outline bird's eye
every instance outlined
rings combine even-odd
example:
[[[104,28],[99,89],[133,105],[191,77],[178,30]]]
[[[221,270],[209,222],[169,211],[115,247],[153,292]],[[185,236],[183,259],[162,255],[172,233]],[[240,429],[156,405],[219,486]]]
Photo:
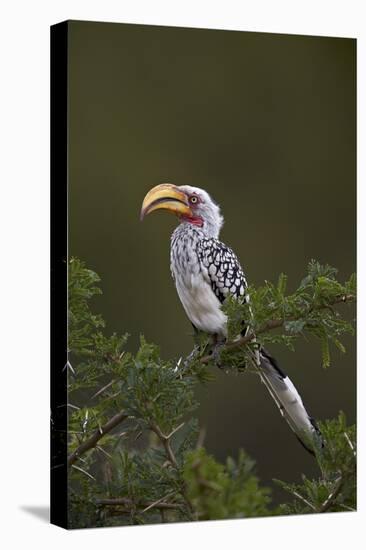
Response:
[[[190,196],[190,201],[193,205],[194,204],[198,202],[198,198],[196,196],[192,196],[191,198]]]

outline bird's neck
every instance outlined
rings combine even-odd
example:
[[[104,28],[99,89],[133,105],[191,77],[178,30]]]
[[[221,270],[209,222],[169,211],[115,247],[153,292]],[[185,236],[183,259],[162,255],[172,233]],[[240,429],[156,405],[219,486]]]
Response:
[[[205,238],[204,232],[203,232],[202,228],[193,225],[187,222],[181,222],[172,233],[171,241],[176,243],[180,241],[184,241],[184,242],[193,244],[195,242]]]
[[[193,240],[198,240],[218,237],[218,231],[213,229],[209,225],[205,224],[201,227],[193,224],[188,221],[182,221],[177,227],[174,231],[172,235],[172,239],[189,238]]]

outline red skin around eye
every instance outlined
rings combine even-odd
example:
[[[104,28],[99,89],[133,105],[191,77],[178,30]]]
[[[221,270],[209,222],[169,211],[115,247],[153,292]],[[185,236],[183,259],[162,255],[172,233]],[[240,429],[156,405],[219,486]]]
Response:
[[[195,226],[202,227],[204,223],[202,217],[193,215],[192,216],[184,215],[183,215],[179,217],[182,221],[186,221],[190,223]],[[194,211],[195,206],[199,204],[201,200],[199,196],[195,194],[194,194],[189,197],[188,198],[190,206],[191,206],[191,210]],[[191,200],[192,197],[196,197],[197,201],[192,203]]]

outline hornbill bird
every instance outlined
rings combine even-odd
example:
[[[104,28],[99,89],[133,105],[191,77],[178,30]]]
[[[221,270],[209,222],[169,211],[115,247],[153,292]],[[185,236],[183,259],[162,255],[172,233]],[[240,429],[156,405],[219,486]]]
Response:
[[[141,211],[141,220],[149,213],[159,210],[166,210],[177,215],[179,222],[171,237],[170,268],[179,297],[189,319],[196,330],[212,335],[215,342],[224,342],[227,337],[227,317],[220,306],[229,294],[241,301],[249,301],[246,279],[237,257],[231,249],[219,240],[219,234],[224,221],[219,207],[205,190],[187,185],[178,186],[167,183],[153,187],[144,198]],[[313,418],[307,413],[300,396],[290,379],[279,367],[276,361],[262,346],[256,354],[257,371],[288,423],[301,443],[310,453],[314,454],[314,445],[323,446],[321,434]]]

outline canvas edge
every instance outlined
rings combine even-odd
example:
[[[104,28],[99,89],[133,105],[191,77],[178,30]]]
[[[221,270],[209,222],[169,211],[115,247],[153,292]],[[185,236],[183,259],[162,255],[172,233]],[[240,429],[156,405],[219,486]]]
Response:
[[[68,500],[67,481],[67,316],[67,260],[68,256],[67,185],[68,145],[68,22],[63,22],[50,27],[50,56],[51,62],[50,71],[51,105],[50,115],[51,159],[50,181],[51,211],[51,248],[50,252],[51,262],[51,358],[51,389],[51,422],[50,519],[51,523],[64,528],[68,528],[67,505]]]

